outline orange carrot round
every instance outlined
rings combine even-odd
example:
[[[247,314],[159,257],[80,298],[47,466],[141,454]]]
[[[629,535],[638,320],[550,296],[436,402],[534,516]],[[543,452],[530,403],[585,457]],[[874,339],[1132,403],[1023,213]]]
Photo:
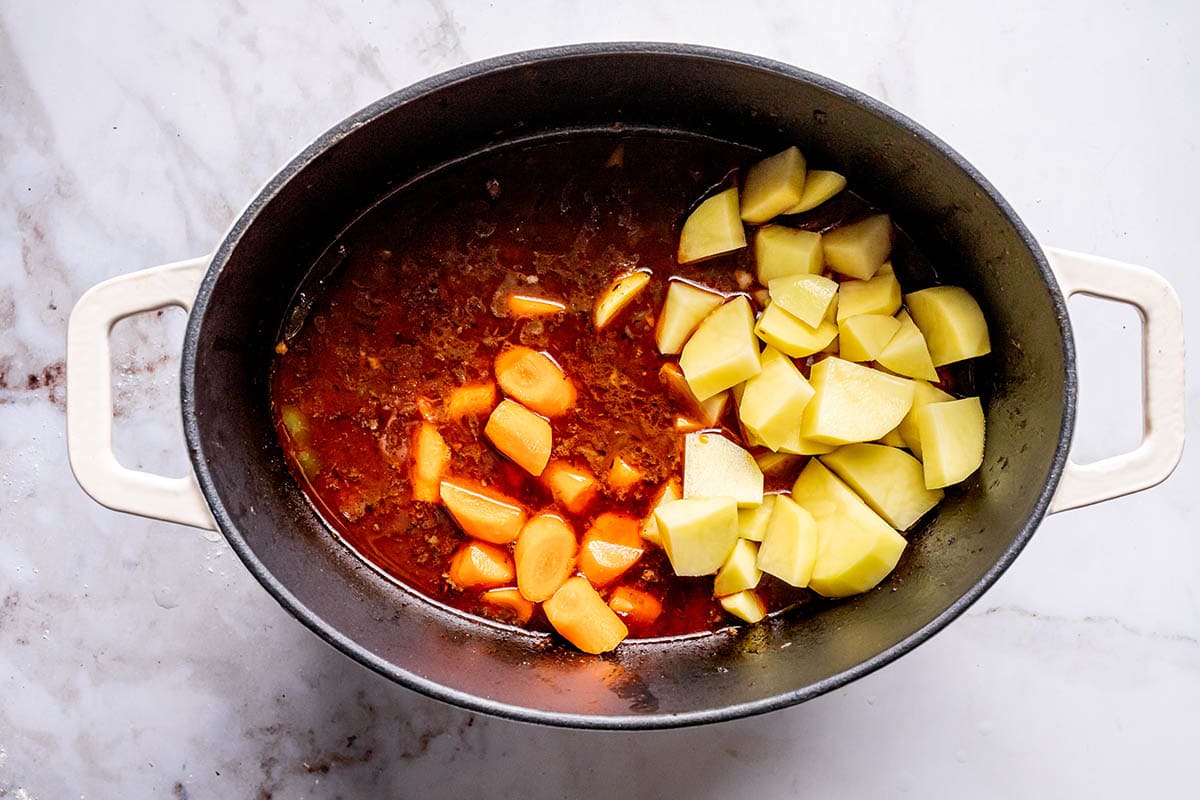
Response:
[[[652,624],[661,614],[663,609],[660,601],[653,594],[628,586],[620,586],[612,591],[609,600],[609,607],[619,615],[627,620],[640,624]]]
[[[635,518],[615,512],[605,512],[595,520],[584,536],[579,557],[580,570],[595,587],[602,587],[616,580],[638,561],[644,552],[643,541],[640,534],[640,522]]]
[[[526,523],[517,539],[514,551],[516,570],[517,586],[523,596],[530,601],[539,602],[546,600],[569,578],[575,565],[577,546],[575,533],[562,518],[553,514],[543,513],[535,516]]]
[[[495,358],[494,367],[497,382],[505,393],[529,408],[548,417],[561,416],[574,405],[576,398],[576,388],[553,360],[544,353],[522,346],[512,346],[503,351]]]
[[[453,584],[464,590],[486,589],[511,583],[515,575],[513,560],[507,550],[484,542],[471,542],[461,547],[452,557],[447,575]]]

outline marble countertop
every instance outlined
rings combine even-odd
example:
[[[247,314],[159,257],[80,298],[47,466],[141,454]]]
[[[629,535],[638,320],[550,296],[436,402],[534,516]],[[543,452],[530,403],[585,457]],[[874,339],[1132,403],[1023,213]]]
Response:
[[[217,536],[106,511],[84,495],[69,473],[64,444],[64,329],[70,307],[87,287],[109,276],[208,252],[256,188],[308,140],[368,102],[441,70],[508,51],[586,40],[646,39],[697,42],[757,53],[812,69],[866,91],[922,122],[959,150],[1000,188],[1042,242],[1147,265],[1171,279],[1188,309],[1200,308],[1200,228],[1191,218],[1200,172],[1200,13],[1188,2],[1136,4],[1110,2],[902,3],[726,3],[428,2],[0,2],[0,797],[532,797],[1053,796],[1185,796],[1200,779],[1193,725],[1200,708],[1199,458],[1193,448],[1169,482],[1144,493],[1048,519],[1013,568],[961,619],[916,651],[871,676],[797,708],[711,727],[640,734],[561,731],[473,715],[397,687],[326,647],[276,605]],[[177,395],[182,312],[136,317],[114,331],[117,447],[126,463],[183,474]],[[1138,441],[1137,317],[1130,309],[1094,301],[1071,304],[1081,349],[1082,399],[1075,457],[1084,461],[1127,449]],[[1200,429],[1199,363],[1193,357],[1187,391],[1192,430]],[[1200,342],[1200,314],[1186,320],[1191,342]]]

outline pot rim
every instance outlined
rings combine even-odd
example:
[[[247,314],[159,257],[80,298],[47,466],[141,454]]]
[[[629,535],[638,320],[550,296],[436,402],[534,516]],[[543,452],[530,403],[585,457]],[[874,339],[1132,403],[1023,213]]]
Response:
[[[846,685],[885,666],[932,637],[969,608],[1009,568],[1045,517],[1067,460],[1075,423],[1077,382],[1074,343],[1065,299],[1039,244],[997,189],[954,149],[913,120],[872,97],[824,76],[773,59],[702,45],[649,42],[596,42],[522,51],[478,61],[429,77],[369,104],[317,137],[270,179],[235,220],[214,253],[195,300],[186,326],[181,365],[181,403],[184,433],[193,470],[219,529],[243,563],[275,600],[315,634],[347,656],[407,688],[469,710],[513,720],[575,728],[623,730],[660,729],[714,723],[755,715],[795,705]],[[325,151],[381,115],[423,95],[485,74],[519,68],[534,63],[621,54],[677,57],[702,62],[720,62],[772,73],[807,83],[849,101],[922,140],[971,179],[1012,225],[1033,257],[1048,291],[1062,333],[1064,366],[1063,417],[1048,479],[1039,493],[1031,513],[1004,552],[976,582],[939,615],[901,641],[852,667],[813,684],[756,701],[673,714],[599,716],[582,713],[545,711],[504,703],[444,686],[380,658],[322,620],[272,574],[247,544],[220,498],[207,463],[196,414],[195,373],[199,332],[217,279],[240,240],[260,212],[288,182]]]

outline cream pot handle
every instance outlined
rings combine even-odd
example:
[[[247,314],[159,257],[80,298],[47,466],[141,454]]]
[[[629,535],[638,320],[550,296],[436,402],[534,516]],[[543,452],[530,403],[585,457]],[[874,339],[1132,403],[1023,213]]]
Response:
[[[1139,310],[1143,331],[1142,386],[1143,400],[1143,439],[1135,450],[1084,465],[1068,460],[1055,496],[1050,505],[1050,513],[1072,509],[1147,489],[1160,483],[1172,473],[1182,456],[1185,427],[1185,363],[1184,330],[1180,300],[1171,285],[1160,275],[1148,269],[1104,258],[1046,247],[1045,252],[1065,297],[1084,294],[1129,304]]]
[[[189,310],[211,259],[210,255],[116,277],[92,287],[78,300],[69,318],[67,338],[67,440],[71,467],[82,488],[101,505],[120,511],[216,531],[216,526],[193,474],[174,479],[125,467],[118,462],[113,449],[113,414],[109,335],[115,323],[134,314],[174,306]]]

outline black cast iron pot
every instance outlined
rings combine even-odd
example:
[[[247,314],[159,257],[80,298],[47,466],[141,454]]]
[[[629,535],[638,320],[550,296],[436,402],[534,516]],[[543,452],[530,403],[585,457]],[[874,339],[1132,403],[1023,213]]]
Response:
[[[719,721],[798,703],[865,675],[920,644],[964,611],[1010,565],[1047,512],[1064,469],[1075,413],[1074,351],[1064,300],[1040,247],[997,192],[959,156],[916,124],[873,100],[823,77],[760,58],[696,47],[633,44],[578,46],[502,57],[440,75],[375,103],[323,135],[277,174],[239,217],[214,255],[103,283],[82,299],[72,318],[68,366],[69,428],[73,468],[86,490],[111,507],[202,526],[214,522],[249,569],[276,599],[314,632],[362,664],[428,695],[480,711],[530,721],[578,727],[649,728]],[[939,263],[959,266],[944,279],[965,286],[980,300],[992,328],[994,384],[986,388],[988,437],[984,466],[920,534],[885,587],[815,613],[796,613],[733,632],[655,643],[630,642],[605,657],[589,656],[446,611],[379,576],[334,539],[290,477],[271,426],[266,378],[277,333],[307,270],[342,229],[391,190],[440,165],[507,142],[577,131],[610,130],[615,125],[715,137],[771,151],[795,142],[813,160],[843,172],[856,190],[892,216]],[[181,409],[195,478],[169,480],[123,470],[110,455],[111,423],[92,409],[108,409],[106,324],[136,311],[172,303],[192,306],[183,353]],[[1130,479],[1117,494],[1163,479],[1176,462],[1157,452],[1158,475]],[[1182,442],[1182,368],[1178,438]]]

